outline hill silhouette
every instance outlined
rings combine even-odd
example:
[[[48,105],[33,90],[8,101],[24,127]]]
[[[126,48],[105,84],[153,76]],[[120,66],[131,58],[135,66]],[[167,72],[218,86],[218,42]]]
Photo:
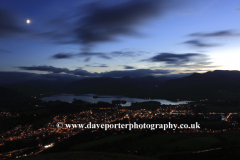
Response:
[[[170,77],[155,77],[151,76],[136,78],[131,78],[126,76],[121,78],[104,77],[92,78],[86,78],[79,80],[46,80],[41,79],[37,80],[23,82],[16,84],[8,86],[9,88],[16,89],[20,92],[24,93],[27,95],[36,96],[38,97],[43,94],[46,95],[61,93],[80,94],[93,93],[91,94],[114,95],[124,95],[129,97],[146,98],[159,98],[173,100],[182,99],[189,100],[198,99],[221,98],[227,99],[231,98],[235,98],[239,96],[240,84],[240,71],[231,71],[218,70],[214,71],[208,72],[202,74],[198,73],[194,73],[188,76],[182,78]]]
[[[161,87],[161,91],[158,92],[166,92],[164,93],[174,98],[180,99],[183,98],[198,98],[202,99],[215,98],[232,98],[237,97],[239,96],[240,82],[240,72],[238,71],[212,71],[214,72],[209,72],[201,74],[197,73],[195,73],[189,76],[178,79],[170,80],[164,83]]]

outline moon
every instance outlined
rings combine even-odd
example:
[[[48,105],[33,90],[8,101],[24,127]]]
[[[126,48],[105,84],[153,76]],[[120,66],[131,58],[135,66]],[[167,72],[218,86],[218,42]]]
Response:
[[[30,24],[31,22],[28,18],[26,21],[27,24]]]

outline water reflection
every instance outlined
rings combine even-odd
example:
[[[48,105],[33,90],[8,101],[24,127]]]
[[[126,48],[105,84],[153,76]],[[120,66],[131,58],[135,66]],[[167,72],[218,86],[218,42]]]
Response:
[[[164,99],[149,99],[131,98],[123,96],[104,95],[88,94],[75,95],[73,94],[57,94],[59,95],[48,96],[50,97],[46,97],[40,98],[44,101],[54,101],[58,100],[68,102],[72,102],[74,98],[82,100],[88,102],[96,102],[100,101],[107,102],[111,103],[113,99],[114,100],[123,100],[127,101],[127,103],[122,105],[123,106],[130,106],[132,102],[133,103],[136,102],[153,101],[157,101],[161,103],[162,104],[166,104],[166,105],[170,104],[175,105],[181,104],[185,104],[192,101],[174,101],[176,102],[166,100]]]

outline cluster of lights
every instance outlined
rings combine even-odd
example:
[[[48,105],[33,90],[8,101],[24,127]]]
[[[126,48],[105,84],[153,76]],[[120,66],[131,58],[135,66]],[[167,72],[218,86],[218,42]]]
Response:
[[[45,145],[44,148],[49,148],[54,146],[54,143],[50,143],[52,144]]]

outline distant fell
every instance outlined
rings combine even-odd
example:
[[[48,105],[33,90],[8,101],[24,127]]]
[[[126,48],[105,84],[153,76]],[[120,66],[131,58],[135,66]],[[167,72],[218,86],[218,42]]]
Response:
[[[231,98],[238,97],[240,92],[240,72],[238,71],[222,71],[216,70],[218,71],[209,72],[201,74],[199,73],[195,73],[189,76],[177,79],[168,80],[168,81],[164,83],[161,87],[161,92],[165,92],[166,94],[175,98]]]

